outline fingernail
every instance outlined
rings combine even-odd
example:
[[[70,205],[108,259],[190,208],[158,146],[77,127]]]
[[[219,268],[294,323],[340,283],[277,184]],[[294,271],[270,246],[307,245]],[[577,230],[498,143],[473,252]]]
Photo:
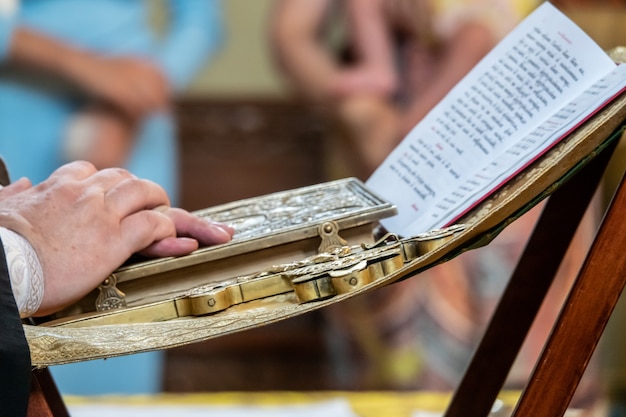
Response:
[[[220,240],[224,240],[226,241],[231,239],[232,235],[232,234],[219,225],[215,224],[211,224],[210,226],[212,230],[218,239],[219,238]]]
[[[226,223],[217,221],[214,221],[210,219],[202,219],[211,225],[220,228],[226,232],[230,235],[231,235],[235,232],[235,228]]]

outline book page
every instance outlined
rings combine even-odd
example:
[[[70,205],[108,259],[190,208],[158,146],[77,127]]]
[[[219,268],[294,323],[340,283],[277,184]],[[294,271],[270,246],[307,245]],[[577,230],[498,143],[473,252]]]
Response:
[[[487,197],[490,192],[513,177],[547,151],[563,137],[579,126],[581,122],[599,110],[605,104],[624,91],[626,82],[626,65],[618,65],[612,71],[542,123],[519,141],[513,144],[479,170],[475,171],[453,189],[427,213],[414,221],[409,227],[414,229],[431,230],[451,223]]]
[[[597,92],[612,89],[607,84],[622,83],[623,77],[617,77],[591,88],[595,83],[617,67],[603,50],[572,22],[547,1],[537,9],[491,51],[402,141],[366,183],[369,188],[398,207],[398,215],[381,222],[388,230],[406,236],[411,236],[444,226],[458,217],[496,188],[514,172],[525,166],[561,138],[564,132],[576,125],[589,109],[597,107],[606,94]],[[579,104],[573,100],[590,87],[590,91]],[[569,109],[556,113],[570,103]]]

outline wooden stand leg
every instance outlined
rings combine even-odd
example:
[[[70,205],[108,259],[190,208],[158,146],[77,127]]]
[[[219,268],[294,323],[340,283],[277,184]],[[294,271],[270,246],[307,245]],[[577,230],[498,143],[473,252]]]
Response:
[[[503,385],[517,355],[547,293],[576,230],[599,184],[605,167],[613,151],[606,150],[551,196],[545,207],[515,270],[499,302],[483,337],[445,413],[445,417],[487,417]]]
[[[626,211],[626,183],[623,179],[602,223],[601,227],[577,279],[574,284],[534,371],[514,413],[515,417],[558,417],[564,414],[579,382],[623,289],[626,282],[626,257],[623,252],[626,247],[626,223],[623,218]]]
[[[29,401],[28,412],[28,417],[70,417],[70,416],[48,368],[33,370],[32,377],[32,384],[31,393]]]

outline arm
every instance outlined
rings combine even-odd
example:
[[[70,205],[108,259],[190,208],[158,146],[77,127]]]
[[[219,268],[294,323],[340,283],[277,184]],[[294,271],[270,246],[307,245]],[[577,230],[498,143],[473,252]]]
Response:
[[[272,32],[272,41],[277,60],[285,72],[304,93],[315,99],[342,99],[357,95],[377,96],[386,99],[393,93],[397,85],[397,78],[394,66],[393,49],[382,0],[346,0],[344,6],[348,23],[349,39],[356,53],[356,61],[348,66],[340,64],[319,40],[319,34],[330,5],[330,1],[279,0],[273,17]]]
[[[33,187],[28,180],[22,179],[0,190],[0,226],[12,230],[28,241],[35,252],[43,273],[43,295],[37,315],[44,315],[58,310],[84,296],[134,253],[139,252],[152,256],[177,256],[189,253],[200,246],[227,242],[233,234],[232,228],[218,223],[207,222],[183,210],[170,208],[167,196],[161,187],[151,182],[139,179],[122,169],[95,170],[91,163],[75,162],[59,168],[45,181]]]
[[[347,95],[363,93],[377,95],[386,98],[393,94],[398,86],[398,79],[395,66],[394,48],[390,25],[385,8],[385,0],[346,0],[346,8],[351,30],[353,44],[358,61],[354,69],[346,71],[340,79],[337,86],[341,94]]]
[[[318,35],[330,2],[329,0],[312,1],[308,0],[277,0],[272,17],[270,39],[276,59],[287,77],[293,81],[296,86],[308,96],[314,99],[327,99],[333,95],[331,86],[339,71],[339,67],[333,58],[318,41]]]
[[[153,111],[168,107],[169,88],[160,70],[153,64],[143,59],[123,57],[104,57],[73,47],[53,38],[40,33],[35,30],[6,23],[4,37],[5,50],[0,59],[27,67],[36,68],[52,75],[62,77],[78,85],[98,99],[113,105],[129,118],[136,120]]]

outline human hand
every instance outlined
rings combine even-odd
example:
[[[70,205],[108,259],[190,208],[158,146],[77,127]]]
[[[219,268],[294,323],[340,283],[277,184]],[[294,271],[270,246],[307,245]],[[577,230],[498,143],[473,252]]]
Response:
[[[122,169],[109,169],[97,171],[91,163],[75,161],[60,168],[41,184],[34,186],[24,178],[0,190],[0,225],[18,233],[28,240],[36,252],[43,270],[44,280],[44,296],[37,315],[45,315],[59,310],[86,295],[134,253],[140,252],[153,256],[177,256],[187,254],[202,245],[225,243],[232,237],[233,228],[217,223],[207,222],[183,210],[170,208],[167,195],[161,187],[149,181],[139,179]]]
[[[357,95],[363,95],[376,96],[386,99],[390,99],[397,89],[398,80],[394,73],[373,67],[369,68],[364,66],[346,69],[343,69],[337,73],[332,86],[332,90],[335,96],[339,98],[344,98]]]
[[[78,53],[73,62],[67,64],[68,74],[80,85],[95,97],[115,107],[130,119],[138,121],[151,112],[167,110],[170,100],[170,88],[164,74],[155,64],[146,59],[135,57],[105,57],[88,53]]]
[[[169,218],[174,223],[177,233],[176,237],[169,237],[156,241],[138,253],[145,256],[152,257],[157,257],[180,256],[185,255],[195,250],[200,246],[210,246],[228,242],[232,237],[235,231],[232,227],[223,223],[212,221],[208,221],[179,208],[173,208],[165,205],[152,209],[162,213]]]
[[[14,31],[9,53],[9,59],[23,65],[30,66],[62,76],[83,89],[93,97],[115,107],[132,120],[139,121],[150,112],[167,109],[170,99],[170,88],[165,76],[158,66],[146,58],[131,56],[105,56],[80,49],[42,33],[20,26]]]

